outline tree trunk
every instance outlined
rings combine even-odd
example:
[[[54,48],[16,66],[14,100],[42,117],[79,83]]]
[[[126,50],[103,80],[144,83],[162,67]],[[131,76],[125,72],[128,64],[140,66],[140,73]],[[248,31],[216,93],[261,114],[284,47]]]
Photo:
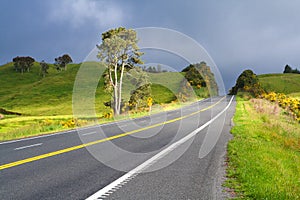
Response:
[[[118,95],[119,86],[118,83],[117,68],[117,62],[115,65],[115,69],[114,73],[115,75],[114,79],[115,77],[114,90],[114,111],[115,113],[113,114],[118,115],[120,114],[119,109],[118,102],[119,104],[119,99],[120,98]]]
[[[118,106],[119,106],[118,109],[120,114],[121,112],[120,113],[121,109],[122,97],[122,86],[123,80],[124,66],[126,64],[122,63],[121,70],[119,85],[119,86],[118,90],[119,89],[118,93],[119,91],[118,101],[119,99]]]
[[[117,101],[118,103],[117,96],[117,87],[118,86],[114,87],[114,92],[113,103],[113,107],[114,115],[119,115],[119,112],[117,108]]]

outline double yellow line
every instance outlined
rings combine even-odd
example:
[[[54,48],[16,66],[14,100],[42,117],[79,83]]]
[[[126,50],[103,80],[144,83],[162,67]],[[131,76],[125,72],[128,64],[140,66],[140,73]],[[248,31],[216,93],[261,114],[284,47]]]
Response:
[[[171,120],[156,124],[124,133],[109,137],[99,140],[83,144],[52,152],[40,155],[25,159],[5,164],[0,166],[0,170],[1,170],[13,167],[27,163],[39,160],[50,157],[69,152],[93,145],[112,140],[127,136],[132,134],[146,130],[163,125],[175,122],[194,115],[212,108],[213,107],[220,103],[225,97],[223,97],[217,102],[211,105],[210,106],[200,110],[184,116],[176,118]]]

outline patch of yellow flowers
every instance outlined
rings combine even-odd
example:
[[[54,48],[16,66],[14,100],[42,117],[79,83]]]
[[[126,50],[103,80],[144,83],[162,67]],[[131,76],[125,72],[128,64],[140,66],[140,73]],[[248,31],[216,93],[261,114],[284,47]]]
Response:
[[[63,128],[70,128],[79,127],[86,124],[87,122],[86,120],[76,119],[72,119],[74,118],[70,119],[66,121],[61,121],[60,124],[61,124]]]
[[[271,92],[269,93],[264,93],[260,96],[263,98],[276,103],[281,107],[284,109],[286,109],[299,123],[300,121],[300,102],[298,99],[294,98],[292,98],[284,94],[280,93]]]

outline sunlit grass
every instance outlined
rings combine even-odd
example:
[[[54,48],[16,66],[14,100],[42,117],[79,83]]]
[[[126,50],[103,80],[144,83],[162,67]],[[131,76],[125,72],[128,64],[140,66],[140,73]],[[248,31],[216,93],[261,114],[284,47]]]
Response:
[[[75,78],[80,67],[91,67],[92,69],[103,70],[103,66],[98,63],[90,62],[83,65],[79,64],[69,64],[66,71],[58,71],[51,65],[48,73],[44,79],[40,74],[40,67],[38,63],[35,63],[31,71],[23,74],[15,72],[12,62],[0,67],[0,107],[10,111],[21,113],[23,116],[14,116],[6,115],[0,121],[0,141],[8,140],[65,130],[69,129],[74,127],[63,127],[64,122],[73,119],[72,100],[73,89]],[[176,95],[179,89],[179,85],[183,78],[182,72],[169,72],[165,73],[157,73],[149,74],[152,83],[152,95],[154,102],[151,114],[167,110],[178,108],[183,105],[176,101]],[[94,96],[82,96],[84,100],[95,98],[95,104],[93,108],[96,114],[96,118],[97,123],[106,123],[115,120],[119,120],[144,116],[149,114],[149,112],[141,110],[131,112],[130,115],[122,115],[112,119],[107,119],[103,118],[104,114],[110,112],[110,108],[103,104],[111,100],[111,96],[104,91],[104,85],[103,78],[99,76],[99,81]],[[207,89],[203,88],[199,90],[195,89],[195,93],[202,97],[208,97]],[[94,119],[90,119],[85,125],[96,123]],[[50,124],[45,125],[44,120],[52,120]],[[81,81],[88,80],[88,78]]]
[[[262,75],[258,75],[259,80],[263,88],[268,92],[285,93],[285,94],[296,93],[300,93],[300,74],[266,74]]]
[[[46,116],[22,116],[6,115],[5,119],[0,120],[0,141],[3,141],[15,139],[53,133],[54,132],[68,130],[91,125],[99,124],[103,124],[111,122],[142,117],[162,112],[182,108],[180,107],[188,105],[193,102],[189,102],[181,103],[176,101],[168,104],[157,104],[153,106],[150,113],[149,110],[133,112],[127,113],[113,118],[107,119],[100,115],[93,118],[87,118],[81,119],[80,123],[76,123],[72,125],[66,126],[72,119],[73,121],[73,115]]]
[[[226,186],[234,189],[237,194],[238,199],[300,199],[300,125],[290,117],[282,114],[282,110],[270,113],[279,108],[271,108],[270,102],[263,100],[264,102],[248,101],[238,98],[234,121],[235,125],[231,131],[234,136],[233,140],[228,143],[228,154],[229,166],[227,171],[229,179],[227,181]]]

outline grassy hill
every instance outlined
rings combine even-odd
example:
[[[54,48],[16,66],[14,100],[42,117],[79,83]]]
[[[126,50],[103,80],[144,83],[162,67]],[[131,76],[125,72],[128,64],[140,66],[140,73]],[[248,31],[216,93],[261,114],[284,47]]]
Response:
[[[40,75],[39,65],[35,62],[31,72],[22,74],[14,71],[11,63],[10,63],[0,67],[0,82],[1,86],[0,91],[0,107],[27,115],[52,115],[71,114],[72,110],[71,111],[72,106],[71,102],[72,98],[72,91],[76,73],[80,65],[75,64],[69,65],[68,71],[57,72],[54,68],[50,66],[49,73],[44,79]]]
[[[51,65],[48,73],[44,79],[40,74],[40,67],[38,63],[35,63],[30,72],[22,74],[14,71],[13,63],[9,63],[0,67],[0,108],[22,114],[21,116],[11,115],[5,115],[4,119],[0,119],[0,141],[3,140],[13,139],[46,132],[51,132],[74,127],[74,125],[68,126],[73,114],[72,107],[73,88],[77,73],[80,67],[89,67],[100,69],[102,67],[97,63],[84,63],[84,66],[80,64],[69,64],[66,71],[58,71]],[[149,76],[152,83],[152,96],[154,100],[154,109],[156,104],[165,104],[170,103],[175,100],[181,81],[184,77],[184,73],[172,72],[164,73],[150,73]],[[111,110],[103,104],[111,99],[110,95],[104,92],[104,85],[102,77],[97,86],[95,93],[88,96],[83,94],[80,98],[87,100],[93,95],[95,99],[95,108],[97,116],[101,117],[105,113]],[[206,87],[199,89],[195,88],[195,92],[198,96],[205,97],[209,94]],[[91,77],[84,77],[82,81],[87,80]],[[123,97],[128,99],[128,95],[124,94]]]
[[[272,92],[271,91],[279,93],[291,94],[291,96],[299,96],[300,92],[300,74],[264,74],[262,75],[258,75],[259,80],[262,85],[263,89],[264,89],[268,92]]]
[[[39,63],[35,63],[32,68],[31,72],[22,74],[14,71],[12,62],[0,67],[0,108],[21,113],[25,115],[39,116],[52,115],[72,115],[72,97],[73,87],[76,76],[81,64],[69,64],[67,71],[57,71],[51,64],[50,66],[49,72],[44,79],[39,75],[40,71]],[[182,73],[172,72],[167,72],[165,73],[151,73],[149,74],[152,85],[152,94],[155,103],[169,103],[174,100],[176,100],[175,94],[178,92],[178,88],[183,77]],[[107,109],[102,103],[110,100],[110,96],[103,91],[103,79],[100,79],[95,96],[96,100],[96,110],[105,110]],[[208,95],[207,88],[203,88],[195,93],[204,96]],[[96,63],[85,63],[85,68],[88,65],[100,65]]]

